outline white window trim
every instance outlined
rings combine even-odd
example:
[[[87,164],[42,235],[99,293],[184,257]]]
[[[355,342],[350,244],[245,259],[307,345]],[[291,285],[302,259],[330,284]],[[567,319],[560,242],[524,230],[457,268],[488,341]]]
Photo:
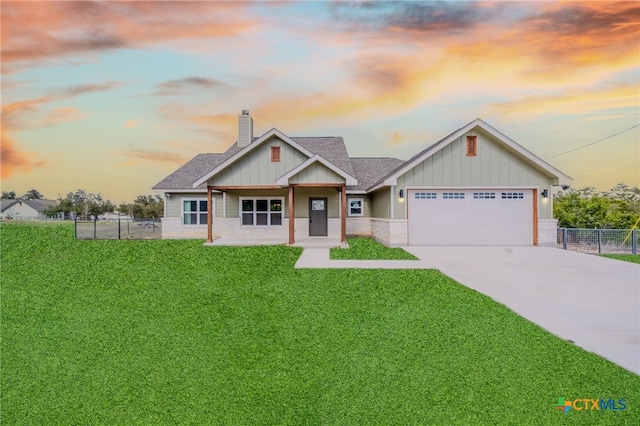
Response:
[[[348,197],[347,200],[347,216],[354,217],[359,217],[364,216],[364,198],[362,197]],[[361,205],[360,210],[361,208],[361,213],[352,213],[351,208],[351,202],[354,201],[360,201]]]
[[[193,224],[184,224],[184,213],[194,213],[192,212],[184,212],[184,202],[186,201],[190,202],[196,200],[198,207],[201,201],[207,201],[207,197],[184,197],[180,199],[180,212],[181,210],[180,217],[181,225],[186,226],[206,226],[206,223],[201,225],[200,220],[200,214],[203,212],[198,211],[196,212],[197,216],[197,222],[199,223]],[[215,200],[216,199],[212,198],[212,217],[215,217]],[[207,213],[206,211],[203,213]]]
[[[285,208],[284,197],[280,196],[247,196],[245,197],[239,197],[239,203],[238,207],[239,211],[239,220],[240,226],[245,227],[268,228],[276,228],[284,226],[285,214]],[[270,200],[279,200],[282,206],[281,215],[281,225],[271,225],[271,211],[269,210],[267,211],[268,225],[257,225],[255,220],[256,210],[256,200],[267,200],[270,209]],[[243,212],[242,208],[242,204],[244,200],[254,200],[254,208],[253,212],[254,216],[253,225],[244,225],[242,222],[242,216]]]

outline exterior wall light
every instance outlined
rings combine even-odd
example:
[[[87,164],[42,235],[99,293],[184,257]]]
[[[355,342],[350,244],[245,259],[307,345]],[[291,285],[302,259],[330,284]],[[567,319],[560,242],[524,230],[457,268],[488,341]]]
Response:
[[[404,202],[404,190],[402,189],[400,189],[399,194],[399,202],[402,203]]]
[[[541,194],[543,199],[549,198],[548,197],[548,191],[549,190],[546,189],[542,190]]]

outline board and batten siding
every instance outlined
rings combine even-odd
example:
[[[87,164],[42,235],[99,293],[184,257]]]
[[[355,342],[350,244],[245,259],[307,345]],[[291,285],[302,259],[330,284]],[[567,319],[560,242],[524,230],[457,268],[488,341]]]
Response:
[[[315,162],[302,170],[298,173],[289,179],[289,184],[319,183],[332,184],[345,184],[345,179],[319,162]]]
[[[202,199],[206,200],[207,196],[206,191],[202,193],[170,193],[170,197],[165,197],[165,205],[166,217],[171,218],[177,218],[181,217],[182,211],[182,201],[185,199]],[[215,209],[214,214],[215,217],[222,217],[223,214],[222,193],[213,193],[212,195]]]
[[[277,179],[285,174],[289,171],[308,159],[306,155],[296,149],[287,143],[274,136],[266,141],[256,148],[215,176],[208,181],[208,185],[213,186],[241,186],[274,185]],[[280,162],[271,162],[271,146],[280,146]]]
[[[520,157],[509,148],[504,146],[480,129],[476,129],[462,136],[429,157],[398,178],[397,183],[397,188],[417,187],[479,187],[537,187],[541,190],[548,189],[551,194],[551,187],[555,179]],[[466,135],[477,135],[477,157],[466,157]],[[540,219],[552,219],[552,203],[539,203],[540,209]],[[394,196],[394,216],[398,219],[405,219],[405,204],[401,203]]]
[[[340,212],[339,204],[340,202],[340,193],[336,188],[297,187],[295,190],[295,214],[296,218],[308,218],[309,198],[327,198],[328,208],[328,218],[339,218]],[[245,198],[268,199],[274,197],[279,197],[284,198],[283,213],[285,218],[288,218],[288,187],[281,190],[276,189],[264,190],[231,190],[226,192],[227,210],[226,218],[239,218],[240,200],[241,197]]]
[[[374,206],[371,210],[371,217],[383,219],[387,219],[390,218],[390,205],[389,198],[390,188],[386,187],[388,188],[383,188],[371,194],[371,204]]]
[[[336,188],[308,187],[295,187],[295,218],[309,218],[309,198],[327,198],[327,210],[328,218],[340,218],[340,191]]]
[[[347,203],[351,199],[363,199],[363,216],[347,216],[350,217],[359,217],[368,218],[372,217],[372,200],[370,194],[347,194]]]
[[[249,189],[245,190],[230,190],[226,192],[226,202],[227,206],[226,215],[227,218],[239,218],[240,206],[240,198],[268,199],[271,198],[284,198],[283,211],[283,217],[288,217],[288,189],[280,189],[254,190]]]

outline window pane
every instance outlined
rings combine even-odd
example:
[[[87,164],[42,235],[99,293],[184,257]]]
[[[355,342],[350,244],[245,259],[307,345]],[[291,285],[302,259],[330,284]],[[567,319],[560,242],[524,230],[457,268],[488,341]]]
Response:
[[[200,224],[203,225],[207,224],[207,213],[200,213]]]
[[[271,225],[273,226],[282,225],[282,213],[271,213]]]
[[[187,225],[193,224],[197,224],[197,214],[195,213],[185,213],[184,216],[184,224]]]
[[[202,212],[207,211],[207,201],[205,200],[201,200],[199,203],[199,210]]]
[[[242,225],[253,225],[253,213],[243,213],[242,216]]]
[[[253,211],[253,200],[243,200],[242,203],[242,211]]]
[[[268,211],[268,200],[256,200],[256,211]]]
[[[267,225],[268,216],[267,213],[257,213],[256,216],[256,225]]]
[[[280,200],[270,200],[270,211],[275,212],[277,211],[278,212],[282,211],[282,204]]]
[[[183,205],[184,211],[185,212],[189,212],[196,211],[197,206],[197,202],[195,201],[184,201]]]

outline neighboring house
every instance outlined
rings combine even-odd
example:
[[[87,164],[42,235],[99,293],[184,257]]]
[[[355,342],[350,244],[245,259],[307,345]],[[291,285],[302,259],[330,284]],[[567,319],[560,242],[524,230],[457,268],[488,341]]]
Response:
[[[15,199],[11,200],[7,199],[2,199],[0,205],[0,217],[3,219],[28,220],[39,220],[48,218],[43,212],[50,207],[58,205],[58,201],[54,200],[38,199]]]
[[[206,238],[209,243],[239,242],[253,240],[268,240],[291,244],[306,238],[325,237],[345,242],[347,235],[368,235],[389,246],[408,245],[542,245],[555,246],[557,221],[552,217],[552,187],[571,184],[570,178],[480,119],[475,120],[432,145],[407,161],[391,158],[350,158],[342,137],[291,137],[274,128],[257,138],[253,138],[253,121],[247,110],[239,118],[239,140],[223,154],[199,154],[153,187],[165,195],[165,214],[163,220],[163,238]]]

